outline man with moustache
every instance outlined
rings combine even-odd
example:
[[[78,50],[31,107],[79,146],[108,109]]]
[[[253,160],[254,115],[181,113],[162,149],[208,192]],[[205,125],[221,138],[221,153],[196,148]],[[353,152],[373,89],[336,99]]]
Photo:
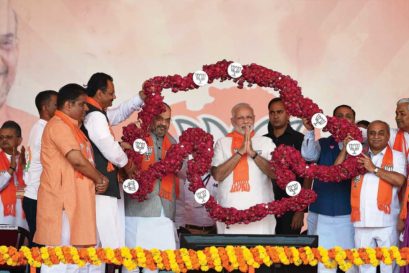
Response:
[[[405,156],[407,165],[406,166],[408,171],[409,153],[409,98],[403,98],[398,100],[396,107],[395,116],[396,123],[398,128],[391,128],[390,131],[389,146],[393,148],[394,150],[402,152]],[[401,211],[399,219],[399,224],[398,228],[401,233],[403,230],[403,241],[401,247],[409,247],[409,217],[407,217],[407,213],[409,206],[408,200],[409,190],[409,184],[407,180],[401,190],[402,200]],[[405,266],[400,268],[400,273],[409,273],[409,266]]]
[[[95,193],[103,193],[107,188],[109,180],[95,168],[94,164],[91,144],[79,127],[85,116],[87,110],[86,97],[86,91],[82,86],[75,84],[67,84],[59,90],[57,101],[57,110],[44,129],[41,146],[41,160],[43,167],[38,194],[37,219],[36,232],[34,238],[35,243],[48,246],[71,245],[82,247],[95,246],[96,238]],[[41,271],[46,272],[70,272],[78,269],[78,265],[67,265],[61,264],[50,267],[43,265]]]
[[[352,182],[351,193],[351,221],[353,222],[355,230],[355,248],[376,247],[386,247],[397,246],[398,242],[398,236],[397,227],[400,209],[400,204],[398,196],[399,189],[404,183],[406,179],[406,162],[405,155],[398,151],[392,149],[388,143],[390,136],[390,130],[389,125],[385,122],[378,120],[370,123],[368,127],[368,138],[369,150],[368,155],[362,154],[358,161],[366,170],[365,174],[354,178]],[[395,263],[388,265],[381,263],[380,266],[381,272],[391,273],[397,268]],[[361,265],[358,271],[367,273],[376,272],[376,268],[371,265]],[[346,156],[340,157],[341,161],[345,160]]]
[[[37,121],[36,117],[25,112],[7,105],[7,97],[15,80],[18,56],[17,21],[17,16],[12,8],[9,0],[0,0],[0,124],[8,120],[16,120],[22,129],[23,136],[22,134],[23,139],[28,139],[29,128]]]
[[[23,178],[23,172],[25,163],[23,146],[19,152],[18,148],[21,144],[22,140],[20,127],[15,121],[7,121],[0,127],[0,210],[0,224],[18,226],[28,229],[26,220],[23,213],[21,195],[19,197],[18,194],[23,192],[25,186],[25,182]]]
[[[286,110],[281,98],[280,97],[271,99],[268,105],[269,115],[268,133],[264,136],[271,138],[276,146],[284,145],[291,146],[300,151],[304,136],[303,134],[294,130],[291,126],[289,122],[290,117]],[[275,231],[276,234],[300,234],[304,221],[304,211],[299,212],[287,212],[282,216],[277,218],[277,223]],[[284,190],[279,187],[273,179],[273,185],[275,200],[278,200],[289,197]],[[297,181],[306,188],[311,188],[311,180],[307,179],[297,178]]]
[[[255,117],[252,107],[246,103],[239,103],[232,108],[231,112],[232,116],[230,120],[235,130],[224,137],[218,140],[215,145],[211,173],[213,177],[218,183],[218,191],[217,195],[219,204],[224,207],[233,207],[240,210],[246,209],[260,203],[268,203],[274,200],[272,184],[270,179],[275,177],[268,161],[275,147],[274,143],[269,138],[262,136],[255,136],[253,131]],[[262,220],[246,224],[234,224],[227,227],[224,223],[218,222],[217,227],[219,234],[274,234],[276,222],[274,215],[268,215]]]
[[[314,179],[313,185],[313,189],[317,194],[317,198],[315,202],[310,205],[307,219],[309,235],[319,235],[320,241],[320,245],[328,249],[336,246],[340,246],[344,248],[354,248],[354,229],[350,220],[351,208],[350,202],[351,186],[351,180],[345,180],[338,183],[324,182]],[[337,157],[341,154],[346,155],[346,146],[343,142],[337,143],[332,136],[315,141],[313,128],[309,121],[304,120],[304,125],[308,131],[305,135],[301,149],[302,156],[308,161],[313,161],[320,165],[331,166],[335,164]],[[333,116],[344,119],[353,124],[355,123],[355,112],[349,105],[339,105],[333,110]],[[327,269],[322,263],[318,263],[318,273],[329,272],[335,273],[336,269]],[[352,267],[348,272],[353,272],[356,270]],[[334,230],[337,230],[337,236],[334,236]]]
[[[146,249],[158,248],[159,249],[176,249],[176,231],[174,223],[175,215],[176,199],[179,195],[179,180],[176,174],[169,174],[156,181],[153,191],[148,195],[148,199],[142,202],[132,199],[129,195],[125,195],[125,209],[126,247],[132,247],[139,246]],[[147,170],[149,166],[165,158],[167,152],[171,145],[176,143],[175,139],[168,133],[171,119],[171,109],[168,104],[164,104],[164,112],[154,118],[150,127],[150,134],[145,140],[148,146],[148,152],[143,155],[142,166],[142,171]],[[149,269],[145,268],[143,272],[151,272]],[[138,270],[133,271],[138,273]]]
[[[138,110],[143,102],[142,93],[123,103],[113,108],[112,103],[116,99],[115,88],[112,77],[107,74],[99,72],[92,75],[87,84],[87,103],[88,109],[82,129],[91,142],[94,154],[96,168],[109,179],[108,189],[103,193],[96,195],[96,216],[98,236],[99,241],[98,245],[103,247],[118,248],[125,246],[124,207],[124,202],[121,196],[121,190],[118,178],[118,169],[123,168],[128,176],[131,176],[135,170],[134,166],[122,149],[120,143],[116,141],[112,132],[112,126],[116,125],[128,118],[133,112]],[[104,265],[97,268],[91,268],[94,270],[104,272]]]

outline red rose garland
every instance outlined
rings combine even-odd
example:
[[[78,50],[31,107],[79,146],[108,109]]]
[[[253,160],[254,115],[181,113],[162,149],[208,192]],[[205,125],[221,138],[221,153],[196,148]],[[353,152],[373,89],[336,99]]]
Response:
[[[132,196],[142,202],[152,190],[157,179],[170,172],[177,172],[181,167],[183,161],[188,155],[193,153],[193,160],[188,161],[187,177],[190,182],[189,190],[193,192],[200,188],[204,187],[201,176],[209,170],[213,153],[213,137],[199,128],[186,130],[180,138],[180,142],[170,148],[165,159],[152,165],[148,170],[143,172],[135,177],[140,183],[139,191]],[[250,87],[254,84],[264,87],[274,88],[280,95],[290,115],[310,119],[314,114],[322,111],[313,101],[302,96],[301,89],[294,80],[277,72],[255,64],[243,66],[242,76],[236,79],[231,78],[228,73],[228,67],[231,62],[224,60],[215,64],[203,66],[203,70],[208,74],[208,84],[217,79],[221,81],[232,80],[242,89],[245,83]],[[291,147],[280,146],[273,153],[272,165],[276,171],[278,185],[284,189],[289,182],[295,180],[295,173],[300,177],[318,178],[323,181],[339,181],[353,177],[362,172],[357,163],[355,158],[348,158],[343,164],[336,166],[327,166],[307,165],[298,151]],[[170,89],[174,92],[185,91],[198,88],[190,73],[184,77],[178,75],[163,77],[155,77],[146,81],[143,86],[143,90],[146,95],[145,105],[138,116],[140,128],[133,123],[123,128],[123,140],[131,143],[138,138],[144,138],[148,133],[148,128],[153,118],[164,110],[162,105],[163,99],[161,93],[163,89]],[[315,201],[316,195],[312,190],[302,189],[298,196],[286,198],[266,204],[259,204],[244,210],[238,210],[234,208],[222,208],[212,196],[205,205],[213,219],[229,224],[242,223],[248,223],[260,220],[270,214],[282,215],[288,211],[302,211],[311,203]],[[345,120],[334,117],[327,117],[328,123],[324,130],[331,132],[336,141],[341,141],[349,134],[356,140],[362,141],[362,135],[358,128]],[[127,150],[128,157],[140,168],[142,156],[134,151]]]
[[[153,191],[156,180],[169,173],[175,173],[179,171],[182,165],[183,161],[187,158],[189,154],[194,154],[193,160],[189,160],[188,165],[187,174],[189,178],[192,173],[200,177],[206,173],[210,168],[213,155],[213,137],[199,128],[191,128],[182,133],[179,139],[179,143],[172,145],[170,149],[167,152],[165,159],[162,160],[151,165],[148,170],[144,171],[136,177],[135,177],[139,183],[139,190],[131,196],[141,202],[147,199],[147,195]]]
[[[340,165],[327,166],[312,164],[307,164],[301,155],[299,151],[292,147],[283,145],[280,145],[273,153],[273,159],[271,163],[272,167],[276,170],[277,182],[280,187],[284,189],[288,182],[296,179],[296,176],[301,177],[312,178],[310,179],[316,178],[324,182],[340,182],[360,174],[365,173],[365,169],[359,164],[357,164],[357,157],[350,157]]]

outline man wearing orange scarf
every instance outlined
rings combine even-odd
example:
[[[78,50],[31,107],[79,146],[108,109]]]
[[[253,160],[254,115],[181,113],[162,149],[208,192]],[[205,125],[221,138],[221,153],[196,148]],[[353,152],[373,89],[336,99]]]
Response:
[[[176,202],[176,198],[178,198],[179,180],[176,174],[169,174],[156,181],[153,192],[150,193],[147,200],[140,202],[125,195],[125,227],[126,247],[133,247],[140,246],[146,249],[156,248],[161,249],[176,249],[176,236],[174,223]],[[168,134],[171,117],[171,110],[169,106],[165,104],[165,111],[155,117],[151,125],[151,131],[148,137],[145,139],[148,145],[148,152],[143,155],[142,170],[147,170],[149,166],[165,158],[167,151],[175,141],[173,137]],[[146,267],[143,272],[150,272]],[[136,269],[135,272],[140,271]]]
[[[57,102],[57,110],[44,129],[41,147],[41,162],[43,166],[38,194],[37,213],[37,227],[34,239],[36,243],[49,246],[70,245],[85,247],[96,245],[95,193],[101,193],[105,191],[108,185],[108,179],[95,169],[92,150],[90,142],[79,128],[79,124],[83,121],[87,109],[86,100],[87,96],[83,87],[76,84],[67,84],[59,90]],[[70,272],[79,269],[74,265],[60,264],[52,267],[42,266],[42,272]]]
[[[399,151],[405,154],[406,159],[407,163],[407,171],[409,168],[408,162],[409,152],[409,98],[403,98],[398,100],[395,113],[396,113],[395,119],[398,129],[391,128],[390,133],[389,145],[395,150]],[[409,205],[408,201],[409,189],[409,184],[407,180],[405,184],[401,189],[400,194],[402,203],[401,207],[401,211],[398,228],[400,232],[403,232],[403,241],[400,247],[409,247],[409,219],[407,216]],[[409,266],[405,266],[400,269],[400,273],[409,273]]]
[[[246,209],[254,205],[261,203],[267,203],[274,200],[274,195],[271,180],[274,176],[268,162],[275,147],[271,139],[263,136],[255,136],[253,130],[255,117],[254,112],[250,105],[246,103],[239,103],[232,108],[231,112],[232,116],[231,120],[234,130],[225,137],[218,140],[215,145],[211,172],[214,179],[219,182],[217,195],[219,204],[224,207],[234,207],[241,210]],[[270,215],[259,221],[247,224],[235,224],[228,227],[223,223],[217,222],[218,234],[274,234],[276,222],[274,215]]]
[[[0,199],[0,224],[19,226],[28,229],[27,221],[25,219],[22,207],[22,196],[17,196],[23,192],[25,185],[23,178],[23,171],[25,163],[24,154],[24,147],[21,148],[21,153],[17,150],[22,141],[21,134],[21,128],[15,121],[6,121],[0,129]]]
[[[81,128],[87,136],[91,142],[94,154],[95,165],[98,170],[109,179],[109,185],[107,191],[96,196],[96,214],[98,237],[98,246],[104,247],[119,248],[125,246],[125,230],[124,223],[125,219],[122,186],[119,182],[118,175],[118,169],[123,168],[129,177],[131,176],[135,169],[131,161],[129,161],[119,142],[115,140],[111,126],[115,126],[126,119],[134,112],[138,110],[143,102],[142,97],[138,95],[112,108],[112,104],[116,97],[115,92],[115,88],[112,76],[100,72],[92,75],[87,84],[87,105],[89,109],[85,117],[83,126]],[[90,269],[94,272],[104,272],[104,263],[100,266],[95,266]]]
[[[358,161],[367,170],[366,174],[357,177],[352,180],[351,189],[351,221],[353,222],[355,230],[355,248],[370,247],[389,247],[398,245],[398,234],[397,227],[400,209],[398,194],[400,187],[404,184],[406,177],[406,162],[404,154],[391,148],[388,144],[390,133],[390,129],[388,124],[382,121],[377,120],[370,123],[368,127],[368,133],[369,155],[362,154]],[[386,265],[381,262],[381,272],[392,272],[397,265]],[[369,265],[364,265],[359,268],[360,272],[376,272],[376,268]]]

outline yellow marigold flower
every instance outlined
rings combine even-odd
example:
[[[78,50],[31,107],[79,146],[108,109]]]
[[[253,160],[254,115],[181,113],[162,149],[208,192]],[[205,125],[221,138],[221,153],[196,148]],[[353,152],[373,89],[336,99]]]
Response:
[[[199,250],[198,252],[197,250],[197,255],[199,260],[199,264],[203,266],[206,265],[207,265],[207,258],[203,251]]]
[[[8,252],[8,247],[6,246],[0,246],[0,253],[4,254]]]

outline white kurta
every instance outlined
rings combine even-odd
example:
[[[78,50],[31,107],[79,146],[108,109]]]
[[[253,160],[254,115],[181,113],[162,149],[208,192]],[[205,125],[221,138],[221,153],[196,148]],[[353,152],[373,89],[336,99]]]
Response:
[[[398,198],[398,187],[393,187],[392,192],[392,201],[390,207],[391,213],[387,214],[379,210],[377,204],[377,199],[379,184],[379,177],[372,173],[365,173],[360,195],[360,221],[354,222],[355,232],[355,248],[368,247],[389,247],[398,245],[397,221],[400,210],[400,206]],[[406,162],[405,155],[399,151],[392,150],[393,154],[393,171],[406,176]],[[386,147],[383,151],[375,155],[369,152],[372,161],[377,167],[381,167],[383,158],[386,151]],[[381,263],[381,272],[389,273],[398,271],[395,261],[392,265],[387,266]],[[360,267],[359,271],[365,273],[375,273],[376,269],[371,266],[365,265]]]
[[[233,207],[242,210],[261,203],[268,203],[274,200],[274,194],[271,179],[262,172],[251,157],[247,157],[249,169],[249,176],[250,192],[230,192],[233,182],[233,172],[223,181],[219,183],[217,196],[219,204],[223,207]],[[228,227],[223,223],[217,222],[218,234],[274,234],[276,222],[274,215],[269,215],[261,220],[248,224],[235,224]],[[212,166],[218,166],[228,160],[232,155],[231,147],[233,138],[225,137],[218,140],[215,145],[213,161]],[[254,136],[252,139],[252,147],[259,155],[269,160],[271,159],[271,153],[276,148],[271,139],[263,136]]]
[[[400,205],[398,197],[398,193],[399,187],[393,187],[392,192],[392,201],[390,207],[392,213],[387,214],[379,210],[377,204],[377,199],[379,184],[379,177],[372,173],[365,173],[363,181],[360,196],[360,221],[354,223],[354,227],[381,227],[396,226],[398,217],[400,210]],[[406,161],[403,153],[393,150],[393,171],[401,174],[406,177]],[[382,164],[382,161],[386,151],[386,147],[383,151],[375,155],[369,152],[373,163],[380,168]],[[352,181],[353,187],[355,182]]]
[[[26,162],[27,160],[26,169],[27,173],[25,178],[24,178],[26,185],[24,196],[33,200],[37,200],[37,196],[38,190],[40,183],[40,178],[42,171],[42,165],[40,160],[41,148],[41,141],[43,132],[47,123],[48,122],[40,118],[33,126],[30,132],[27,149],[26,150]]]
[[[128,159],[124,151],[111,133],[110,127],[118,124],[128,118],[133,112],[138,110],[143,102],[139,96],[135,96],[127,101],[115,107],[108,108],[106,113],[109,120],[109,124],[106,118],[101,112],[95,111],[87,114],[84,121],[84,125],[88,132],[89,138],[98,148],[106,159],[119,168],[123,167],[128,163]],[[98,245],[105,247],[117,248],[125,246],[125,227],[124,202],[122,189],[120,189],[121,199],[115,197],[102,195],[96,195],[96,220],[98,235]]]

